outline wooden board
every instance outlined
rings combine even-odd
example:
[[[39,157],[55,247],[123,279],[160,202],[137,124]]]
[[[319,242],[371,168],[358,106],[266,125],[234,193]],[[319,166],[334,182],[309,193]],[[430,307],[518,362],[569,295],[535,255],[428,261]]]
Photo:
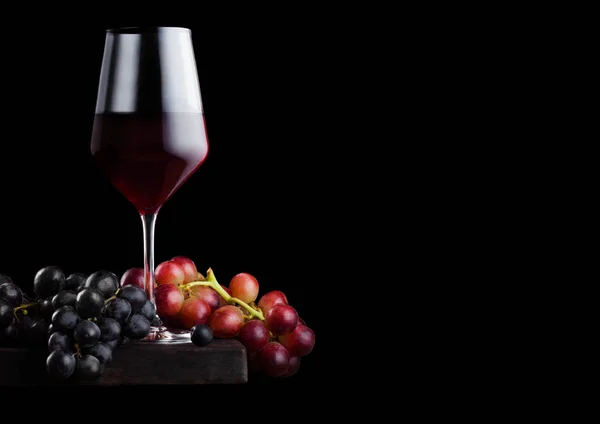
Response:
[[[248,382],[248,373],[246,352],[243,346],[235,339],[214,339],[209,346],[199,347],[191,343],[171,344],[158,344],[130,341],[120,346],[113,355],[113,361],[107,365],[103,374],[98,380],[91,382],[81,382],[71,381],[60,383],[49,381],[45,368],[46,352],[37,350],[20,348],[0,348],[0,386],[71,385],[96,385],[103,386],[136,385],[239,384]]]

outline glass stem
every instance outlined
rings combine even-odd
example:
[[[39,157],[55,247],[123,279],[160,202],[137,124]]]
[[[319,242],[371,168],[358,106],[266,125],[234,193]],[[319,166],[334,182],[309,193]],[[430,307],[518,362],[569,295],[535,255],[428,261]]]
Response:
[[[155,306],[154,291],[154,286],[155,282],[154,273],[155,268],[154,263],[154,238],[155,224],[157,216],[157,213],[142,213],[141,215],[143,229],[144,251],[144,271],[145,289],[148,298]]]

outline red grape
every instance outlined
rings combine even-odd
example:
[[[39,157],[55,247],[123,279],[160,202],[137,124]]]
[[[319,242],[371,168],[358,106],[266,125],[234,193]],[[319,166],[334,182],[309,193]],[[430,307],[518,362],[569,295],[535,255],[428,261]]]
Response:
[[[275,335],[282,335],[291,333],[296,327],[298,323],[298,315],[296,311],[292,306],[285,304],[277,304],[268,311],[265,316],[265,324],[268,330]]]
[[[257,299],[259,291],[259,285],[257,279],[249,273],[239,273],[233,277],[229,283],[229,287],[233,296],[244,302],[249,303],[254,301]]]
[[[176,286],[171,284],[166,284],[157,286],[154,292],[157,312],[160,317],[166,317],[173,316],[178,314],[184,301],[184,296],[180,289]]]
[[[177,262],[170,260],[161,263],[156,267],[155,272],[155,280],[157,284],[162,285],[166,284],[177,285],[183,284],[185,278],[185,274],[183,268]]]
[[[301,358],[297,356],[292,356],[290,358],[288,370],[283,374],[282,373],[281,377],[290,377],[294,375],[298,370],[300,366],[301,360]]]
[[[220,304],[220,297],[216,291],[210,287],[206,286],[195,286],[190,289],[193,297],[199,298],[205,301],[210,307],[212,311],[216,310]]]
[[[258,307],[262,310],[263,314],[267,314],[270,309],[274,306],[278,304],[288,304],[287,298],[283,292],[276,290],[274,290],[267,293],[262,296],[258,303]]]
[[[221,307],[227,305],[229,305],[228,304],[223,297],[219,296],[219,307]],[[220,285],[230,296],[232,295],[231,290],[227,287],[220,284]]]
[[[190,329],[199,324],[205,324],[209,319],[211,312],[211,308],[208,303],[201,299],[196,297],[190,297],[184,301],[179,311],[178,316],[179,320],[185,329]]]
[[[213,330],[214,338],[228,338],[235,337],[238,333],[244,322],[244,314],[238,307],[231,305],[225,305],[213,312],[209,319],[209,327]]]
[[[245,347],[248,352],[252,353],[260,351],[269,341],[269,332],[262,321],[257,319],[253,319],[246,322],[241,328],[237,336],[237,338]]]
[[[190,258],[183,256],[174,256],[171,260],[179,264],[182,268],[184,272],[184,283],[188,283],[193,281],[197,281],[198,273],[197,268],[194,262]]]
[[[292,356],[306,356],[311,352],[315,344],[315,335],[312,329],[302,324],[298,324],[294,330],[290,333],[279,336],[279,341],[289,352]]]
[[[142,268],[130,268],[121,276],[120,283],[121,287],[129,285],[137,286],[145,290],[145,286],[144,269]]]
[[[286,348],[277,342],[269,342],[257,355],[260,371],[271,377],[279,377],[287,372],[290,364],[290,355]]]

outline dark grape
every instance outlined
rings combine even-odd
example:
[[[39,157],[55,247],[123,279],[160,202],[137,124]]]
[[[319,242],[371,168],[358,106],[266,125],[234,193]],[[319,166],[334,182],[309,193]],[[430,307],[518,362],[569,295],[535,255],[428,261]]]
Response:
[[[286,348],[277,342],[269,342],[257,355],[260,370],[267,375],[273,377],[279,377],[286,373],[290,364],[290,355]]]
[[[80,319],[80,317],[77,312],[76,309],[71,306],[63,306],[52,313],[51,323],[55,329],[55,330],[67,333],[75,329]]]
[[[55,332],[50,335],[48,342],[48,351],[51,352],[55,350],[62,350],[71,352],[75,352],[75,349],[73,341],[69,336],[64,333],[60,332]]]
[[[209,344],[213,339],[213,333],[210,327],[204,324],[200,324],[193,327],[191,335],[191,340],[195,345],[203,347]]]
[[[31,316],[27,315],[19,315],[17,319],[17,323],[19,342],[26,343],[30,329],[35,321]]]
[[[46,367],[48,375],[53,379],[62,380],[68,379],[74,372],[76,368],[76,360],[71,352],[59,349],[51,352],[46,359]]]
[[[104,315],[114,319],[122,325],[124,324],[131,314],[131,304],[125,299],[117,297],[109,301],[105,306]]]
[[[139,287],[143,289],[145,288],[145,284],[144,269],[136,267],[135,268],[131,268],[126,271],[121,277],[120,282],[120,286],[124,287],[128,285],[134,285]]]
[[[105,342],[106,346],[107,345],[111,348],[112,352],[115,352],[118,347],[120,346],[121,342],[120,338]]]
[[[103,370],[103,366],[97,358],[89,354],[87,354],[82,356],[76,360],[76,366],[75,375],[78,379],[85,380],[90,380],[98,378],[102,374]]]
[[[269,341],[270,335],[262,320],[253,319],[246,322],[241,328],[237,336],[238,341],[242,343],[248,352],[252,353],[260,351]]]
[[[91,347],[99,341],[101,333],[100,329],[97,324],[92,321],[87,320],[83,320],[78,323],[73,332],[73,336],[76,342],[82,347]]]
[[[69,290],[63,290],[58,293],[52,297],[52,306],[54,310],[55,310],[63,306],[75,306],[77,294],[75,291]]]
[[[128,285],[121,288],[117,296],[117,297],[125,299],[131,304],[132,312],[130,312],[134,314],[141,310],[144,307],[147,300],[147,296],[144,290],[136,286],[132,285]]]
[[[101,335],[99,341],[102,342],[109,342],[117,339],[121,334],[121,326],[118,321],[112,318],[106,317],[102,317],[96,322],[101,332]]]
[[[14,318],[14,309],[12,305],[6,300],[0,298],[0,329],[4,328],[12,323]]]
[[[41,347],[47,345],[48,335],[48,328],[50,324],[45,320],[40,318],[34,321],[29,330],[27,334],[28,344],[34,347]]]
[[[50,298],[45,299],[40,302],[39,308],[39,312],[40,316],[49,322],[51,321],[52,317],[53,314],[55,310],[52,303],[53,297],[48,297]]]
[[[12,323],[4,328],[0,329],[0,343],[8,345],[12,343],[16,342],[19,336],[19,331],[16,323]]]
[[[298,370],[300,366],[301,362],[301,358],[297,356],[294,356],[290,357],[290,358],[288,370],[280,377],[290,377],[294,375]]]
[[[23,294],[20,288],[15,284],[11,282],[7,282],[0,284],[0,298],[2,298],[9,302],[14,308],[22,304]]]
[[[0,274],[0,284],[9,283],[13,283],[12,279],[8,276],[3,274]]]
[[[104,298],[107,299],[114,295],[119,287],[119,280],[115,274],[109,271],[101,270],[102,271],[97,271],[88,276],[84,284],[84,288],[94,288],[100,291]]]
[[[130,339],[134,340],[138,340],[142,339],[148,335],[150,331],[150,322],[143,316],[139,314],[132,314],[127,320],[123,328],[123,334]],[[133,285],[128,287],[134,287]]]
[[[53,266],[49,266],[39,270],[34,277],[33,289],[38,298],[47,298],[53,296],[64,289],[65,281],[65,276],[63,272],[59,267]]]
[[[105,305],[104,295],[98,289],[92,288],[83,288],[76,296],[75,308],[82,318],[95,318],[100,316]]]
[[[147,318],[151,323],[156,317],[156,308],[154,304],[149,300],[146,300],[146,301],[143,307],[138,313],[143,316]]]
[[[84,354],[88,354],[93,356],[97,358],[101,364],[107,364],[112,361],[112,355],[113,351],[111,346],[106,343],[99,342],[91,347],[84,349]]]
[[[282,335],[291,333],[296,328],[299,318],[296,310],[288,304],[275,304],[265,315],[265,325],[269,331],[275,335]]]
[[[311,352],[315,344],[315,334],[312,329],[299,323],[292,332],[288,334],[279,336],[279,341],[288,351],[293,356],[306,356]]]
[[[81,273],[72,273],[65,279],[65,283],[64,290],[72,290],[78,292],[83,286],[88,276],[88,275]]]

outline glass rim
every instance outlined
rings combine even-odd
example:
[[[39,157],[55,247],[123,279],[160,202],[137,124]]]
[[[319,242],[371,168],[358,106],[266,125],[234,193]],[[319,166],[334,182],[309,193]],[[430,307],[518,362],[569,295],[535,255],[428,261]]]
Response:
[[[136,34],[153,33],[157,33],[167,31],[179,31],[190,32],[191,30],[185,27],[169,26],[130,26],[126,27],[118,27],[107,29],[106,32],[112,34]]]

